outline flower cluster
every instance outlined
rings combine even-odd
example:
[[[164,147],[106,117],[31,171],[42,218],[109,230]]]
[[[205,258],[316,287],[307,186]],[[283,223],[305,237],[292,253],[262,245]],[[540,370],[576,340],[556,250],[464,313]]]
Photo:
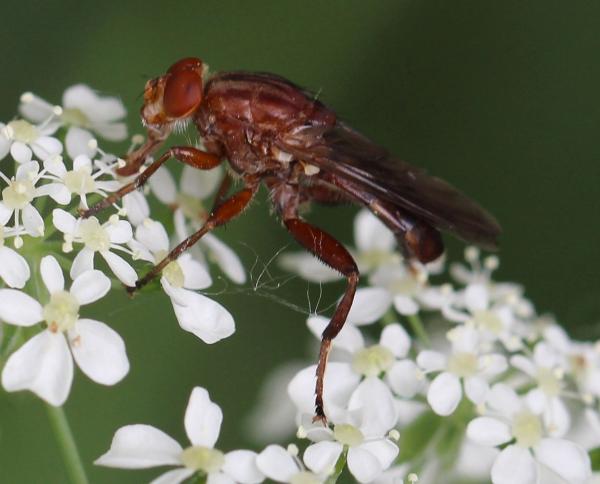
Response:
[[[252,419],[255,439],[261,429],[269,443],[258,452],[243,449],[224,452],[215,447],[224,415],[203,387],[193,388],[183,422],[190,444],[185,448],[152,425],[128,425],[116,431],[110,449],[96,461],[98,465],[131,469],[175,466],[152,482],[177,483],[196,478],[212,483],[258,483],[268,479],[296,484],[334,483],[342,474],[362,483],[491,481],[495,484],[588,483],[598,476],[589,454],[600,454],[600,344],[572,340],[552,318],[539,315],[519,284],[494,282],[492,276],[500,261],[494,256],[483,257],[472,246],[465,251],[465,263],[446,266],[444,260],[409,267],[398,253],[394,235],[371,213],[362,209],[355,219],[355,247],[351,251],[367,284],[359,289],[344,327],[335,339],[325,375],[324,404],[328,425],[313,424],[315,365],[278,369]],[[199,171],[185,165],[178,183],[167,167],[160,167],[143,190],[133,191],[97,217],[81,218],[81,212],[133,181],[116,173],[125,161],[99,147],[96,135],[111,143],[127,139],[123,104],[116,98],[99,96],[85,85],[76,85],[66,90],[60,107],[29,93],[22,95],[19,118],[0,125],[0,280],[0,355],[2,387],[7,391],[29,390],[53,406],[61,406],[69,396],[75,363],[87,377],[103,385],[114,385],[128,375],[129,363],[123,339],[108,324],[79,314],[108,294],[113,286],[135,286],[138,279],[167,256],[170,250],[200,228],[208,216],[206,201],[215,193],[222,169]],[[234,251],[212,234],[206,234],[195,247],[164,266],[154,290],[161,288],[170,301],[180,327],[212,345],[235,332],[234,318],[224,307],[201,292],[212,285],[211,262],[234,283],[245,283],[246,271]],[[305,252],[282,255],[282,267],[319,284],[341,277]],[[306,323],[317,344],[330,319],[325,315],[310,314]],[[173,216],[172,223],[150,217],[157,204],[166,206]],[[135,136],[129,149],[130,153],[142,142]]]
[[[22,117],[0,125],[0,178],[2,183],[0,203],[0,277],[5,286],[0,289],[0,319],[3,327],[0,351],[2,385],[6,391],[29,390],[52,405],[59,406],[66,402],[72,382],[74,360],[85,375],[100,384],[112,385],[123,379],[130,368],[123,340],[108,324],[79,315],[85,306],[107,296],[115,280],[127,286],[134,286],[139,277],[166,256],[171,248],[202,224],[206,214],[202,203],[215,191],[219,170],[203,173],[189,169],[184,170],[181,189],[177,189],[169,172],[163,168],[148,190],[131,193],[118,206],[100,213],[98,217],[81,218],[80,213],[132,180],[116,173],[125,160],[100,149],[96,136],[108,141],[124,141],[127,137],[124,105],[116,98],[99,96],[86,85],[75,85],[65,91],[61,106],[51,104],[31,93],[22,94],[19,110]],[[224,307],[199,292],[212,284],[208,261],[213,259],[234,282],[245,282],[245,272],[235,253],[212,234],[202,246],[166,266],[162,273],[161,285],[171,301],[180,326],[209,344],[230,336],[235,330],[233,318]],[[150,218],[151,196],[171,207],[178,230],[171,238],[161,223]],[[130,150],[140,141],[135,137]],[[65,272],[72,282],[65,282]]]

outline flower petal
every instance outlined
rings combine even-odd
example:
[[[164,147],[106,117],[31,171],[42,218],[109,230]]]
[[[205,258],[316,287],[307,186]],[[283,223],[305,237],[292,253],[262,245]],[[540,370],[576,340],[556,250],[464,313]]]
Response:
[[[303,457],[304,462],[310,470],[317,474],[327,475],[333,470],[337,461],[343,450],[343,445],[338,442],[322,441],[313,444],[306,448]]]
[[[418,305],[413,298],[407,296],[398,294],[394,296],[393,301],[394,307],[398,313],[406,316],[413,315],[417,313],[419,309]]]
[[[27,204],[24,208],[22,213],[23,219],[23,223],[28,234],[34,237],[39,237],[44,235],[45,228],[43,219],[36,208],[31,204]]]
[[[129,222],[125,220],[119,220],[113,223],[111,222],[105,225],[105,228],[109,236],[111,243],[116,244],[124,244],[131,240],[133,236],[132,228]]]
[[[218,405],[211,401],[207,390],[201,387],[195,387],[192,392],[186,409],[184,422],[186,433],[192,444],[212,448],[218,438],[223,417],[222,411]]]
[[[390,386],[391,389],[399,396],[405,398],[412,398],[424,387],[424,379],[421,372],[412,360],[405,359],[394,363],[386,375],[386,380]]]
[[[49,183],[37,188],[35,192],[36,197],[49,196],[55,201],[59,204],[64,205],[68,204],[71,200],[71,193],[64,184],[60,183]]]
[[[512,435],[509,426],[505,423],[495,418],[487,417],[479,417],[469,421],[466,432],[468,438],[481,445],[490,446],[494,447],[506,443],[512,439]]]
[[[399,447],[389,439],[385,438],[365,442],[360,445],[360,448],[368,451],[377,458],[381,465],[383,470],[385,470],[390,467],[398,455],[399,453]]]
[[[147,218],[143,223],[136,227],[135,238],[152,252],[168,251],[169,247],[169,239],[166,231],[163,225],[159,222]]]
[[[184,289],[174,288],[162,277],[161,282],[171,300],[175,314],[180,325],[183,329],[190,332],[198,337],[208,344],[212,344],[220,340],[231,336],[235,331],[235,324],[232,316],[224,307],[215,301],[203,295]]]
[[[537,483],[537,469],[536,464],[529,450],[515,445],[509,445],[499,454],[494,463],[491,470],[491,476],[493,484],[533,484]]]
[[[427,399],[434,412],[439,415],[446,416],[451,415],[457,407],[462,397],[462,389],[459,379],[453,374],[446,372],[442,372],[433,380],[428,390]]]
[[[21,326],[31,326],[42,321],[42,307],[39,302],[23,292],[12,289],[0,289],[0,320],[10,324]]]
[[[201,263],[197,261],[188,253],[184,253],[179,257],[178,262],[182,270],[184,277],[184,286],[186,289],[197,290],[204,289],[212,285],[212,279],[206,267]]]
[[[478,377],[472,377],[468,378],[465,378],[464,382],[465,392],[467,398],[477,405],[484,404],[489,390],[489,386],[487,382],[482,378]]]
[[[165,472],[155,479],[153,479],[149,484],[179,484],[181,483],[190,477],[196,472],[192,469],[184,468],[178,468],[173,470]]]
[[[124,196],[122,200],[124,209],[125,209],[128,219],[133,226],[137,226],[150,216],[150,209],[145,196],[141,191],[134,191]]]
[[[63,233],[68,234],[74,234],[76,229],[77,223],[76,219],[69,213],[62,209],[54,209],[52,213],[53,219],[53,223],[56,228]]]
[[[502,383],[494,384],[488,394],[487,402],[490,407],[508,417],[511,417],[522,409],[523,405],[515,391],[507,385]]]
[[[67,132],[65,140],[65,144],[67,152],[70,158],[74,159],[80,155],[85,155],[91,158],[95,155],[96,151],[90,143],[91,140],[94,139],[93,135],[89,131],[76,126],[70,126]]]
[[[84,247],[75,257],[72,264],[70,272],[70,278],[75,279],[85,272],[93,270],[94,262],[94,252],[86,247]]]
[[[406,356],[410,347],[411,342],[410,337],[404,328],[398,323],[390,324],[385,326],[381,334],[380,340],[380,344],[390,350],[396,358],[402,358]]]
[[[591,477],[591,463],[588,453],[581,447],[573,442],[563,439],[547,438],[542,440],[534,450],[537,459],[545,465],[555,472],[569,483],[582,483]]]
[[[246,272],[239,258],[235,252],[224,243],[212,234],[207,234],[201,239],[200,243],[208,249],[210,254],[210,259],[215,262],[227,277],[237,284],[243,284],[246,280]]]
[[[393,252],[396,242],[394,235],[383,223],[368,210],[362,209],[355,218],[354,223],[354,238],[357,248],[362,252],[378,251],[385,252]]]
[[[256,457],[256,465],[261,472],[269,478],[278,482],[289,482],[292,477],[300,471],[292,456],[282,447],[278,445],[269,445]]]
[[[166,465],[179,465],[182,448],[175,440],[160,430],[148,425],[137,424],[122,427],[116,431],[109,450],[95,461],[95,465],[131,469],[138,469]]]
[[[66,400],[71,386],[73,375],[73,361],[66,340],[62,333],[54,333],[46,330],[34,336],[8,358],[2,374],[2,384],[6,391],[15,391],[28,389],[52,405],[60,407]]]
[[[32,157],[32,152],[31,148],[24,143],[20,142],[13,142],[10,148],[10,152],[13,159],[19,163],[24,164],[30,162]]]
[[[351,473],[359,483],[365,483],[370,482],[377,478],[383,471],[383,467],[377,458],[370,452],[360,447],[351,447],[348,452],[347,462],[348,468]]]
[[[129,363],[122,338],[113,330],[105,324],[91,319],[80,319],[69,333],[70,344],[74,359],[82,371],[92,380],[103,385],[113,385],[122,379],[129,372]]]
[[[237,451],[228,452],[225,456],[225,460],[222,471],[234,479],[234,481],[243,484],[256,484],[264,480],[264,476],[257,467],[256,463],[257,453],[247,450],[235,450]]]
[[[176,203],[177,199],[177,189],[173,178],[169,170],[162,165],[148,180],[148,183],[152,191],[160,202],[166,205],[171,205]]]
[[[416,360],[419,367],[428,372],[440,370],[445,368],[446,364],[446,359],[445,355],[439,352],[431,350],[422,350],[418,355]]]
[[[131,287],[134,286],[137,279],[137,274],[131,265],[119,256],[109,251],[102,251],[101,254],[117,278],[124,284]]]
[[[43,167],[51,174],[61,178],[65,175],[67,171],[62,156],[55,156],[54,157],[50,157],[44,160]]]
[[[282,254],[278,259],[278,263],[282,269],[297,274],[303,279],[310,282],[330,282],[340,280],[343,276],[338,272],[334,270],[322,262],[313,255],[303,251],[301,252],[291,252]]]
[[[199,170],[186,165],[185,165],[182,171],[180,182],[181,191],[185,194],[196,199],[204,199],[211,195],[216,189],[222,177],[222,168],[219,166],[210,170]]]
[[[394,399],[389,388],[383,381],[376,377],[368,377],[360,383],[349,399],[348,406],[349,412],[357,417],[359,427],[366,439],[382,437],[395,426],[398,417]]]
[[[46,159],[62,153],[63,149],[61,142],[57,139],[53,137],[47,136],[40,136],[31,145],[34,153],[38,159],[42,160],[42,161]]]
[[[0,225],[6,225],[12,215],[14,211],[13,209],[9,209],[3,202],[0,202]]]
[[[80,110],[94,123],[104,123],[120,119],[126,115],[126,111],[124,106],[120,99],[110,96],[99,97],[89,86],[82,84],[77,84],[68,88],[63,95],[63,105],[67,108],[76,108]]]
[[[380,319],[390,306],[392,299],[390,293],[386,289],[378,288],[361,288],[356,291],[355,298],[346,320],[349,323],[359,325],[370,324]]]
[[[91,270],[83,273],[76,278],[71,287],[70,292],[81,305],[89,304],[98,300],[105,296],[111,288],[111,282],[109,278],[99,270]]]
[[[9,287],[18,288],[23,288],[25,284],[30,278],[30,270],[25,258],[11,248],[4,246],[0,247],[0,276]]]
[[[50,294],[64,290],[64,277],[63,272],[58,262],[54,256],[49,255],[42,258],[40,265],[40,269],[43,282]]]

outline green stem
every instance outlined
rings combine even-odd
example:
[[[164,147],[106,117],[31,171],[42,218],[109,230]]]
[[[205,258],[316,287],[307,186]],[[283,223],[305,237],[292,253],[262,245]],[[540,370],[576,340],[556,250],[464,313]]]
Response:
[[[51,426],[57,440],[70,481],[74,484],[88,484],[88,479],[76,444],[64,411],[62,407],[56,407],[46,404],[47,412]]]
[[[344,450],[337,461],[332,474],[331,473],[325,482],[325,484],[335,484],[343,471],[346,464],[347,456],[347,449],[345,446]]]
[[[431,342],[422,322],[418,314],[416,314],[407,316],[408,321],[414,333],[419,340],[424,346],[429,347],[431,346]]]

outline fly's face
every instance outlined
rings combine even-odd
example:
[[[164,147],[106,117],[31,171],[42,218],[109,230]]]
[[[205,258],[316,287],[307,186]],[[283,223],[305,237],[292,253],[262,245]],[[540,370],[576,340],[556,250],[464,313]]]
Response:
[[[185,58],[170,67],[165,75],[149,80],[146,84],[144,92],[144,104],[141,110],[141,116],[145,125],[158,128],[164,125],[186,120],[198,109],[201,104],[203,96],[203,83],[204,65],[200,59],[194,58]]]

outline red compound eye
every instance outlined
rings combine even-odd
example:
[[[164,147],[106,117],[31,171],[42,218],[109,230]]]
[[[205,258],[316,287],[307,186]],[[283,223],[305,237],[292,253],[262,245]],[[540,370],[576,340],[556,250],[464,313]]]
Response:
[[[165,112],[169,117],[176,118],[184,117],[192,113],[200,104],[202,100],[203,83],[202,82],[202,63],[199,59],[191,58],[185,58],[173,65],[168,71],[166,84],[164,90],[163,104]]]

